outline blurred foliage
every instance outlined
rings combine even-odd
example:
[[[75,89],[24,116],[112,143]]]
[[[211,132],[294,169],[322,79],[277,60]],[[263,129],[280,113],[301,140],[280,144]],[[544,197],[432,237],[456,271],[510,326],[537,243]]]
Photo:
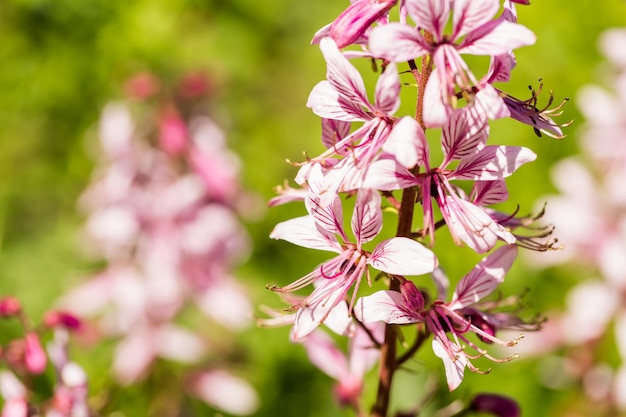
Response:
[[[37,318],[67,288],[95,269],[79,250],[76,236],[82,221],[75,202],[89,179],[94,164],[87,151],[95,140],[94,127],[104,103],[122,96],[124,80],[144,69],[171,80],[188,71],[203,71],[210,75],[215,88],[213,103],[205,110],[227,130],[231,146],[242,156],[245,186],[266,200],[272,196],[272,187],[293,176],[295,171],[284,159],[301,160],[303,151],[314,154],[321,149],[319,121],[304,105],[311,87],[325,76],[325,64],[317,47],[308,45],[313,33],[340,13],[348,1],[326,0],[311,2],[284,0],[265,2],[246,0],[1,0],[0,5],[0,237],[0,293],[19,296],[29,312]],[[626,26],[626,4],[619,0],[567,2],[552,0],[536,1],[529,7],[519,7],[520,21],[538,34],[537,44],[517,51],[518,64],[507,92],[524,98],[540,76],[558,100],[574,97],[580,85],[601,79],[594,72],[602,58],[596,48],[597,35],[608,26]],[[246,348],[241,367],[260,392],[263,401],[258,416],[340,416],[331,398],[331,381],[307,363],[302,347],[289,344],[287,329],[252,329],[240,337]],[[267,238],[273,225],[303,210],[299,207],[282,207],[266,211],[261,219],[248,223],[256,251],[240,272],[257,304],[278,305],[278,299],[263,288],[266,283],[284,284],[306,273],[323,257]],[[530,128],[505,120],[492,123],[492,133],[498,142],[529,145],[540,157],[511,178],[512,206],[519,203],[522,212],[529,212],[540,195],[551,192],[548,169],[555,160],[576,152],[576,130],[582,119],[572,99],[561,120],[576,120],[564,141],[536,137]],[[473,375],[445,403],[480,390],[497,391],[519,399],[527,416],[555,415],[559,405],[570,399],[567,393],[538,387],[537,378],[545,363],[521,360],[498,367],[489,376]],[[532,290],[527,302],[537,312],[562,303],[564,291],[576,281],[574,274],[530,273],[517,263],[502,291]],[[166,365],[161,376],[143,386],[119,390],[116,402],[105,408],[120,415],[152,415],[148,399],[178,384]],[[423,389],[426,370],[441,372],[441,364],[422,354],[403,374],[396,387],[397,404],[404,404],[427,395]],[[78,358],[90,374],[94,394],[109,383],[107,349],[81,349]],[[459,279],[478,258],[468,250],[437,252],[450,276]],[[189,404],[189,415],[210,415],[203,404]],[[105,402],[109,393],[101,393],[97,400]],[[438,237],[444,248],[445,232]]]

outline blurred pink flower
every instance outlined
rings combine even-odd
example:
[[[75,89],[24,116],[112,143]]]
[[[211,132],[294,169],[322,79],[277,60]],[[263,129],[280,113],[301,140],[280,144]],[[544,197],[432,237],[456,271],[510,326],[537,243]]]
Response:
[[[193,394],[209,404],[228,413],[240,415],[251,415],[258,407],[259,399],[254,389],[244,380],[233,375],[228,371],[221,369],[216,369],[202,372],[190,377],[188,383],[189,389]]]
[[[105,267],[90,279],[64,295],[60,303],[67,312],[48,317],[48,322],[69,325],[73,314],[96,320],[101,336],[116,339],[112,371],[122,385],[134,384],[148,375],[158,358],[176,361],[186,366],[187,370],[211,359],[207,351],[212,339],[207,333],[183,326],[179,317],[192,305],[226,332],[241,330],[250,324],[252,308],[244,288],[236,282],[232,270],[249,255],[250,240],[240,221],[240,207],[251,202],[239,184],[240,164],[238,157],[227,148],[224,132],[207,116],[190,117],[185,106],[176,107],[170,102],[153,105],[146,101],[138,104],[141,111],[151,111],[153,117],[134,119],[134,107],[121,103],[109,104],[104,109],[100,123],[100,156],[94,179],[81,198],[80,204],[87,214],[85,241],[93,256],[105,262]],[[203,94],[203,86],[190,78],[179,85],[180,100],[188,100]],[[74,394],[75,389],[68,386],[57,395],[60,400]],[[245,413],[250,413],[257,405],[250,403]],[[149,121],[148,125],[136,125],[135,120]],[[229,343],[221,339],[218,345],[222,348]],[[209,396],[205,393],[199,396],[206,400]],[[250,204],[246,209],[251,211],[255,208]]]
[[[346,356],[329,335],[319,329],[298,340],[306,349],[309,359],[315,366],[337,381],[334,391],[337,399],[341,405],[346,406],[350,405],[358,407],[359,398],[362,393],[365,373],[371,369],[377,362],[380,356],[377,344],[384,340],[384,325],[380,323],[367,324],[368,332],[359,326],[355,327],[354,334],[350,336],[347,356]],[[371,337],[375,338],[374,342]]]
[[[13,373],[7,370],[0,370],[0,393],[5,401],[2,410],[2,417],[28,417],[28,405],[26,399],[27,394],[26,389]]]

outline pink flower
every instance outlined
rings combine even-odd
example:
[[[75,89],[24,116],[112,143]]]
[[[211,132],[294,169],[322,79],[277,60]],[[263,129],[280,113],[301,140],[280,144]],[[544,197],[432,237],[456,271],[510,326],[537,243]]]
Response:
[[[384,148],[393,153],[394,157],[386,156],[373,163],[368,172],[364,186],[387,191],[417,186],[421,187],[422,203],[424,211],[424,234],[429,234],[434,241],[435,224],[431,198],[435,199],[456,243],[464,242],[477,252],[483,253],[493,248],[499,238],[509,243],[515,243],[515,237],[503,227],[495,222],[483,208],[461,197],[457,188],[449,182],[453,180],[494,181],[508,177],[522,165],[535,159],[536,155],[527,148],[507,146],[486,146],[488,127],[486,120],[480,115],[467,108],[454,110],[443,129],[442,136],[442,145],[444,152],[444,161],[436,168],[431,168],[428,143],[422,130],[414,119],[407,117],[400,120]],[[424,172],[416,175],[407,169],[415,160],[419,166],[424,168]],[[454,161],[459,161],[454,170],[447,167]],[[396,140],[395,132],[402,138],[402,142]]]
[[[425,112],[424,119],[428,127],[442,126],[457,101],[457,88],[472,102],[476,101],[486,114],[494,118],[508,116],[506,109],[493,88],[486,86],[475,94],[473,89],[478,83],[468,66],[462,58],[460,54],[484,55],[491,56],[503,54],[518,47],[534,43],[536,36],[526,28],[503,18],[492,20],[499,8],[499,0],[485,0],[480,2],[469,0],[406,0],[406,7],[417,28],[398,23],[390,23],[373,30],[370,39],[370,49],[373,55],[395,62],[409,61],[427,54],[432,55],[435,69],[426,87],[425,98],[429,111]],[[452,33],[444,33],[452,11]]]
[[[278,224],[269,237],[286,240],[303,247],[334,252],[340,255],[318,266],[314,271],[285,287],[272,287],[273,291],[284,292],[296,291],[316,281],[318,285],[310,295],[298,307],[293,330],[294,338],[306,336],[325,320],[333,307],[343,300],[350,288],[354,287],[353,301],[364,273],[369,276],[368,266],[395,275],[419,275],[432,271],[436,261],[433,253],[418,243],[408,238],[397,237],[383,241],[371,252],[364,250],[362,245],[372,240],[382,228],[382,212],[380,206],[381,197],[377,192],[367,189],[360,189],[355,206],[351,224],[356,243],[350,243],[342,225],[343,221],[341,201],[338,197],[329,205],[325,207],[320,204],[320,198],[317,192],[322,175],[320,168],[315,166],[309,178],[309,196],[306,203],[310,215],[289,220]]]
[[[324,38],[319,44],[327,63],[327,80],[319,82],[311,92],[307,105],[314,113],[323,118],[342,122],[331,126],[329,122],[325,122],[323,133],[324,143],[328,146],[333,145],[330,149],[307,163],[304,168],[313,163],[321,163],[336,155],[344,155],[350,150],[350,158],[344,158],[332,166],[325,182],[328,196],[323,198],[323,204],[328,203],[337,191],[353,190],[359,188],[368,166],[375,158],[392,130],[395,120],[392,116],[400,105],[399,95],[400,82],[395,64],[390,64],[379,78],[376,86],[374,103],[369,102],[363,80],[356,68],[343,56],[332,39]],[[362,126],[350,134],[346,135],[348,127],[345,122],[365,122]]]
[[[357,318],[365,323],[380,321],[392,324],[426,323],[434,337],[432,344],[434,353],[443,361],[450,391],[455,389],[460,385],[466,367],[475,372],[481,372],[470,361],[475,358],[467,353],[463,344],[475,350],[478,354],[497,362],[507,361],[515,358],[496,359],[467,338],[464,334],[470,331],[486,341],[509,347],[517,344],[518,340],[503,341],[495,337],[490,327],[477,326],[473,321],[465,315],[465,309],[470,308],[493,291],[504,279],[505,274],[510,268],[517,255],[517,246],[509,245],[500,248],[485,258],[458,283],[450,302],[441,301],[445,294],[439,294],[440,298],[432,303],[428,309],[423,310],[424,298],[411,281],[404,281],[400,292],[392,291],[380,291],[359,300],[354,310]],[[440,278],[438,283],[442,284],[447,278]]]

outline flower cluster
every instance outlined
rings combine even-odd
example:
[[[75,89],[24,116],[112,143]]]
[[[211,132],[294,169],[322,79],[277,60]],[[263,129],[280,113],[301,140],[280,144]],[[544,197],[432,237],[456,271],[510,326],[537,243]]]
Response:
[[[576,265],[578,275],[584,278],[568,293],[565,311],[552,313],[546,330],[535,334],[525,351],[539,353],[562,350],[566,374],[580,385],[590,402],[586,405],[576,404],[569,415],[584,415],[586,410],[594,414],[620,414],[626,410],[626,302],[626,195],[622,184],[626,174],[626,64],[625,55],[626,29],[610,29],[601,36],[600,45],[603,52],[610,60],[611,66],[606,74],[607,86],[585,86],[579,91],[577,103],[586,119],[579,136],[582,155],[561,160],[553,169],[552,178],[560,194],[547,197],[547,204],[550,210],[546,218],[562,231],[559,238],[566,249],[550,257],[532,257],[536,264],[541,266],[565,264]],[[602,352],[617,344],[617,361]],[[545,380],[548,385],[559,385],[555,381]],[[598,349],[603,344],[607,349]]]
[[[248,326],[251,317],[248,297],[232,275],[233,268],[246,257],[249,250],[249,239],[240,221],[239,208],[244,201],[251,201],[239,186],[239,160],[226,146],[224,134],[209,117],[194,114],[198,101],[206,97],[206,87],[197,76],[185,78],[176,90],[167,92],[154,76],[143,74],[132,79],[128,85],[132,100],[108,104],[103,111],[99,126],[100,162],[92,183],[81,198],[82,207],[87,211],[86,245],[106,267],[89,280],[64,296],[62,300],[64,307],[82,316],[98,318],[97,326],[103,335],[117,340],[112,369],[119,382],[126,386],[146,377],[157,358],[178,361],[188,367],[186,391],[215,407],[236,414],[248,414],[254,411],[257,403],[256,393],[248,384],[225,369],[228,347],[233,341],[223,336]],[[194,330],[181,319],[193,304],[211,320],[216,336]],[[221,365],[210,365],[214,354],[221,359]],[[211,346],[212,338],[218,338],[220,348]]]
[[[286,317],[261,320],[261,324],[293,324],[292,339],[306,345],[313,362],[328,374],[344,382],[338,370],[313,353],[328,345],[318,333],[322,323],[334,332],[351,338],[351,346],[363,346],[355,339],[364,333],[369,337],[368,350],[381,349],[379,396],[372,412],[377,416],[387,416],[389,390],[394,370],[411,356],[431,334],[434,353],[442,359],[450,391],[460,386],[465,368],[480,371],[471,361],[479,356],[502,362],[488,353],[467,336],[471,331],[483,342],[512,346],[519,340],[503,341],[494,336],[498,328],[535,328],[510,314],[493,312],[479,301],[500,285],[517,255],[517,246],[543,250],[551,249],[550,228],[528,237],[516,233],[515,228],[524,228],[535,220],[497,211],[491,206],[509,199],[505,179],[537,156],[526,147],[491,144],[489,121],[509,117],[531,126],[536,133],[563,138],[561,126],[552,120],[562,107],[538,109],[536,91],[528,101],[511,97],[492,84],[509,80],[516,61],[512,50],[536,42],[533,32],[517,22],[516,4],[525,1],[417,0],[357,0],[313,37],[313,44],[318,44],[327,64],[326,78],[314,87],[306,104],[322,121],[322,142],[328,150],[301,163],[295,181],[301,188],[284,187],[270,205],[303,200],[307,215],[278,224],[270,236],[307,248],[332,252],[338,255],[316,267],[313,271],[287,286],[269,286],[291,304]],[[446,225],[455,243],[487,256],[458,285],[451,301],[446,301],[447,281],[435,253],[435,231]],[[402,356],[395,357],[397,325],[417,323],[417,344]],[[416,85],[416,114],[399,115],[401,90],[409,84],[401,82],[401,74],[412,74]],[[381,71],[370,99],[364,80],[351,59],[369,58]],[[383,227],[383,208],[398,213],[397,236],[375,242]],[[489,71],[479,79],[462,55],[490,56]],[[440,290],[436,297],[429,297],[409,277],[431,274]],[[364,282],[373,287],[372,268],[390,288],[361,298]],[[425,129],[440,129],[441,160],[434,158]],[[352,200],[351,237],[344,226],[343,206]],[[290,294],[311,284],[315,287],[306,298]],[[356,407],[358,390],[348,399],[340,395],[340,402]],[[390,10],[399,6],[399,22],[392,22]],[[361,383],[364,365],[350,375]],[[387,322],[384,332],[371,327]],[[351,358],[363,358],[351,347]],[[414,224],[414,217],[421,218],[421,224]]]
[[[5,297],[0,300],[0,318],[4,320],[17,319],[23,331],[23,336],[13,339],[0,348],[0,358],[7,369],[0,370],[0,394],[4,400],[1,416],[14,417],[26,417],[38,415],[49,417],[90,417],[92,413],[87,403],[88,395],[88,386],[87,375],[79,364],[69,359],[69,337],[72,332],[81,331],[82,325],[80,320],[74,316],[63,311],[51,310],[46,313],[42,325],[37,328],[33,326],[16,298]],[[42,392],[36,388],[36,378],[41,378],[48,366],[49,361],[54,369],[54,378],[52,396],[42,400]],[[41,342],[41,336],[52,331],[52,339],[47,343],[47,354]]]

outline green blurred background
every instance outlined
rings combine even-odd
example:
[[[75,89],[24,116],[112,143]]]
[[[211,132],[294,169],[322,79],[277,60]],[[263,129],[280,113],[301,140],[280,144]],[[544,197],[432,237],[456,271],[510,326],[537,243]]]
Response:
[[[76,235],[84,220],[76,209],[77,198],[89,180],[94,164],[87,151],[96,142],[95,125],[105,102],[123,97],[122,86],[127,77],[146,69],[167,80],[176,80],[183,72],[201,70],[210,75],[216,88],[208,112],[226,131],[232,148],[242,156],[244,186],[266,200],[273,196],[273,187],[296,174],[284,159],[301,160],[303,150],[313,155],[321,149],[319,119],[304,106],[310,90],[325,75],[325,64],[317,47],[309,45],[312,34],[339,14],[349,2],[341,0],[297,1],[207,0],[1,0],[0,5],[0,293],[19,296],[32,316],[39,317],[65,289],[87,277],[96,267],[79,252]],[[607,27],[626,26],[626,2],[617,0],[567,2],[554,0],[535,0],[531,6],[519,8],[519,20],[539,36],[536,45],[517,50],[518,65],[506,90],[521,98],[528,97],[528,85],[536,86],[539,76],[558,101],[565,97],[575,98],[576,90],[585,83],[602,81],[598,68],[603,59],[597,49],[597,36]],[[258,416],[336,416],[351,415],[336,408],[331,393],[332,381],[307,363],[302,347],[289,344],[287,329],[251,329],[240,336],[242,347],[241,369],[260,392],[262,403]],[[239,271],[256,304],[281,305],[277,298],[264,289],[266,283],[285,284],[306,273],[324,257],[267,238],[275,223],[304,212],[300,206],[269,209],[259,219],[246,224],[256,247],[251,259]],[[506,120],[492,123],[492,142],[529,146],[540,158],[510,178],[511,208],[520,203],[522,214],[531,210],[540,196],[553,191],[549,181],[549,167],[556,160],[576,152],[576,130],[584,123],[572,99],[560,121],[575,120],[564,141],[536,137],[530,128]],[[495,367],[490,376],[470,375],[458,391],[441,400],[441,405],[484,389],[511,395],[521,402],[526,416],[558,415],[562,405],[571,400],[572,392],[540,388],[537,382],[543,362],[522,360]],[[562,304],[564,293],[578,278],[562,271],[530,272],[518,261],[503,291],[507,294],[531,288],[527,303],[534,313]],[[443,368],[427,354],[421,355],[397,381],[396,404],[410,404],[425,395],[423,385],[427,369],[441,374]],[[165,382],[119,391],[117,403],[108,408],[126,416],[153,415],[148,404]],[[90,375],[93,391],[109,383],[107,349],[75,352]],[[479,257],[466,250],[439,252],[441,263],[453,279],[461,277]],[[200,404],[191,405],[198,415],[214,415],[213,411]]]

